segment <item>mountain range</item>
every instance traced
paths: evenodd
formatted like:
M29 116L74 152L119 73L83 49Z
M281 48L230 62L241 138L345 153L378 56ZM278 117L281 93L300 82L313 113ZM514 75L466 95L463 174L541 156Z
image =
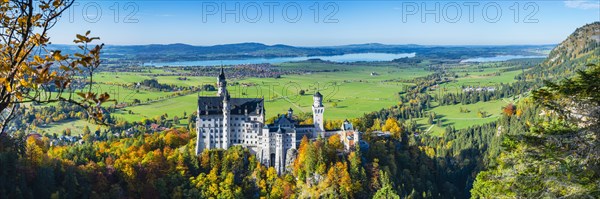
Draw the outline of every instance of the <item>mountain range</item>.
M175 44L126 45L106 45L102 51L105 59L116 61L158 62L230 59L261 58L288 57L321 56L349 54L352 53L416 53L418 57L456 60L475 57L490 57L500 55L540 55L540 51L552 49L555 45L521 45L499 46L429 46L412 44L400 45L390 45L377 43L342 45L344 46L300 47L280 44L272 45L267 45L259 43L246 43L228 44L209 46L198 46L179 43ZM79 49L75 46L71 45L50 45L51 49L61 50L67 53L74 53Z

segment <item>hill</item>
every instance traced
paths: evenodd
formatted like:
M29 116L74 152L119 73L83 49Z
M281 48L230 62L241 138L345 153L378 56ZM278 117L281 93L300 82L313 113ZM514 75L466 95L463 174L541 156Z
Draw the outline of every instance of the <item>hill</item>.
M542 80L549 80L554 81L574 76L579 71L588 69L588 64L595 64L600 63L600 22L595 22L583 26L577 29L561 43L551 50L547 58L542 62L540 67L534 67L520 75L519 79L527 79L538 83L542 83Z
M564 66L568 66L580 68L583 64L575 62L581 61L588 63L592 61L598 62L600 54L600 22L593 22L595 23L588 24L577 29L568 37L551 51L547 59L543 65L549 68L554 68Z
M539 76L535 78L549 80L554 82L545 82L545 87L532 91L532 97L520 101L517 105L521 111L535 114L536 116L529 118L510 115L498 121L511 121L499 126L498 133L503 133L502 154L495 156L494 165L478 174L471 190L472 198L493 198L500 195L509 198L597 198L600 194L600 166L599 142L600 106L599 84L600 74L599 54L600 50L600 21L579 28L552 51L541 67L533 68Z
M543 50L554 46L552 45L544 45L528 46L524 45L516 46L425 46L412 44L402 45L391 45L375 43L319 47L302 47L279 44L273 45L267 45L259 43L246 43L228 44L209 46L197 46L178 43L176 44L125 45L106 45L103 49L103 58L108 60L103 63L144 62L164 62L233 59L260 58L289 57L318 56L324 56L348 54L353 53L416 53L418 57L424 58L448 60L457 62L463 59L477 57L491 57L499 55L541 55L535 50ZM70 45L51 45L50 49L61 50L66 53L73 53L77 51L78 47Z

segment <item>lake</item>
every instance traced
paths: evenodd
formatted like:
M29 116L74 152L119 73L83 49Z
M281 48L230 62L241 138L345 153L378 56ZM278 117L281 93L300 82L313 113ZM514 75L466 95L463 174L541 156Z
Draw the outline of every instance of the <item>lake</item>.
M484 57L472 58L466 59L461 61L461 63L468 62L491 62L506 61L514 59L533 58L545 58L548 56L532 56L514 55L498 55L500 56L490 57Z
M415 57L416 53L402 53L398 54L386 53L354 53L350 54L327 56L316 56L294 57L263 58L237 59L215 60L182 61L178 62L147 63L144 64L144 66L204 66L227 65L254 64L269 63L271 64L288 62L295 61L304 61L310 59L319 59L327 61L338 62L342 63L364 61L391 61L395 59L402 58L406 58Z

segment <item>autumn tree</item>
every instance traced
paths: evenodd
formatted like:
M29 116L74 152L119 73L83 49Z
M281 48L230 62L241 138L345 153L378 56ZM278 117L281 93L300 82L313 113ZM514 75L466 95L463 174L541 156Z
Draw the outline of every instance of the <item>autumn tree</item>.
M26 148L25 146L26 152L27 162L31 168L34 168L42 163L44 157L44 153L41 147L39 142L35 136L28 136L26 142Z
M308 147L309 143L308 138L305 136L304 136L301 141L300 146L299 144L298 154L297 158L294 161L293 168L293 172L303 180L305 176L305 174L303 171L302 166L303 166L306 159L306 151Z
M381 130L381 120L380 122L379 118L376 118L373 122L373 124L370 129L374 131Z
M326 180L323 182L325 187L332 189L333 195L340 198L348 198L352 195L355 190L352 189L352 181L348 172L347 163L337 162L331 166L327 172Z
M343 145L341 142L340 135L338 134L334 134L327 139L329 148L335 151L340 150L342 150L344 146Z
M516 106L512 104L509 104L502 109L503 113L507 116L513 116L511 115L515 114L516 110Z
M99 104L108 100L110 96L106 93L98 95L92 91L92 75L100 64L100 51L103 45L96 45L92 47L91 43L100 38L89 36L89 31L82 35L77 34L74 43L78 45L80 51L72 56L66 55L59 50L52 50L47 48L50 43L49 32L63 13L73 4L73 0L5 0L0 2L0 63L0 135L4 132L8 124L14 117L15 110L19 108L19 104L32 102L41 103L64 101L75 103L85 107L93 118L102 120L102 111ZM77 92L74 84L82 85L86 83L90 85L88 89Z
M399 124L397 119L393 117L391 117L387 119L384 126L382 127L382 131L388 131L393 135L391 136L397 139L400 138L400 134L402 131L402 129Z

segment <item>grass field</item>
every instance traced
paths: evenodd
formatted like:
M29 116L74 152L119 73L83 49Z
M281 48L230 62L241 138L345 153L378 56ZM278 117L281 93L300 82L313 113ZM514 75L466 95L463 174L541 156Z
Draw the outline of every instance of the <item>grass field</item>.
M451 84L459 86L462 85L468 85L475 86L482 85L480 86L492 85L502 83L511 83L515 81L514 77L521 73L521 71L510 71L508 72L503 72L498 76L488 76L473 74L469 74L468 76L464 76L457 79L457 82L455 82Z
M142 102L150 100L152 101L163 98L164 98L178 94L175 92L168 92L154 91L142 89L135 89L131 87L126 87L118 85L113 85L102 83L95 83L92 87L92 92L99 93L108 93L111 100L115 100L120 103L125 102L131 103L135 99L141 100ZM82 92L87 92L89 88L88 86L84 87L86 88L75 90L73 94L73 98L79 100L79 96L75 93ZM69 93L65 92L62 97L68 98ZM46 97L46 93L42 93L41 96ZM50 92L53 96L57 94Z
M144 118L153 118L167 113L170 119L174 116L182 117L184 112L191 114L197 109L197 95L191 94L193 95L188 95L169 99L145 105L134 106L132 107L128 107L117 112L112 114L113 116L129 121L140 121ZM129 110L133 112L133 114L128 114Z
M487 68L482 72L469 72L469 74L463 73L459 73L459 78L458 78L451 82L445 83L440 85L438 90L432 91L427 91L431 94L436 94L440 95L445 92L450 93L455 93L462 92L462 88L467 86L480 87L496 86L501 83L507 84L512 83L518 81L514 78L522 72L519 70L516 71L502 72L497 76L486 76L486 74L490 74L500 70L501 69L495 68Z
M403 83L393 82L383 82L389 80L409 79L430 74L422 69L401 69L394 67L349 66L346 71L338 72L328 72L299 75L290 75L279 78L253 78L228 80L229 84L228 89L232 97L257 98L265 98L267 118L284 112L291 108L298 112L311 112L312 94L319 90L324 96L324 104L327 108L325 114L327 119L342 119L358 117L365 113L392 106L397 103L397 93L401 91ZM148 104L128 108L114 115L129 121L138 121L144 118L150 118L167 113L172 117L172 115L183 116L183 112L192 113L197 109L196 103L198 94L187 95L188 96L177 97ZM158 76L157 80L161 83L165 83L185 85L192 85L195 81L196 85L215 83L215 77L198 77L185 81L178 80L174 76L168 77ZM205 96L214 96L215 92L204 92L199 94ZM300 90L306 90L305 95L299 95ZM372 71L380 75L371 76ZM293 67L305 67L298 64ZM135 114L128 114L129 109ZM289 63L284 67L292 67Z
M97 93L102 93L106 92L111 95L111 99L117 100L117 102L131 102L135 99L138 99L142 101L154 100L167 97L175 94L175 92L167 92L151 91L140 89L136 89L128 88L120 86L113 85L99 84L95 84L93 88L95 89Z
M438 127L436 124L432 125L428 124L428 118L421 118L417 121L421 130L426 131L433 135L442 135L447 126L451 125L458 129L466 128L470 126L484 124L497 120L502 114L501 108L508 104L508 100L493 100L495 101L482 102L466 105L457 104L459 105L439 106L432 109L429 111L435 113L437 118L441 118L442 123L442 127ZM478 117L478 111L482 111L487 112L488 116L484 118ZM467 113L460 113L461 108L471 111Z
M165 84L181 86L197 86L202 85L199 83L205 83L210 82L211 84L215 83L216 77L196 77L188 76L186 80L177 80L178 76L160 76L154 77L153 74L159 74L164 73L164 71L154 69L152 73L125 72L102 72L98 74L96 82L101 83L110 84L129 85L151 79L157 79L160 83Z
M102 131L103 129L107 128L100 125L93 124L87 121L83 120L71 120L73 121L68 121L55 123L53 124L40 127L38 127L42 132L46 132L51 134L54 133L61 135L62 131L68 129L72 130L71 131L71 136L82 134L85 126L88 126L91 131L94 132L98 126Z
M232 97L251 98L264 98L267 118L286 112L290 108L297 112L311 112L312 96L317 90L324 95L325 119L336 120L359 117L366 113L390 107L397 104L399 92L403 90L405 84L398 81L425 76L432 73L421 68L409 68L373 63L378 66L364 65L354 65L323 63L281 63L278 67L289 70L301 68L312 70L339 70L335 72L322 72L297 75L285 75L280 78L258 78L228 79L228 90ZM130 102L137 98L143 102L150 98L150 102L121 109L111 115L129 121L139 121L145 118L154 118L161 115L168 114L168 120L176 116L183 118L184 113L191 114L197 109L197 99L198 95L207 96L215 96L215 92L202 92L176 97L168 97L174 92L163 92L139 90L110 84L130 85L148 79L155 78L160 83L184 86L197 86L205 84L215 84L216 77L187 77L187 80L179 80L177 76L154 76L152 75L168 72L163 69L150 69L144 72L104 72L97 75L99 84L95 85L96 91L108 92L112 99L116 99L121 102ZM498 100L467 105L438 106L429 111L434 112L442 120L443 126L431 125L427 124L427 118L422 118L417 121L419 128L431 135L442 135L446 127L451 125L458 129L494 121L500 116L501 108L506 105L508 100ZM499 76L488 76L504 68L486 68L482 69L475 65L449 69L460 76L453 82L440 85L440 90L428 92L438 92L442 89L446 92L460 92L460 86L483 86L501 83L509 83L517 81L513 78L522 71L501 72ZM59 132L66 128L71 128L73 134L80 133L84 126L89 124L91 129L96 128L85 121L71 121L42 128L45 130ZM489 116L481 118L476 114L479 110L487 112ZM460 113L460 107L470 109L470 113ZM304 96L299 94L300 90L305 90ZM188 121L180 120L183 124Z

